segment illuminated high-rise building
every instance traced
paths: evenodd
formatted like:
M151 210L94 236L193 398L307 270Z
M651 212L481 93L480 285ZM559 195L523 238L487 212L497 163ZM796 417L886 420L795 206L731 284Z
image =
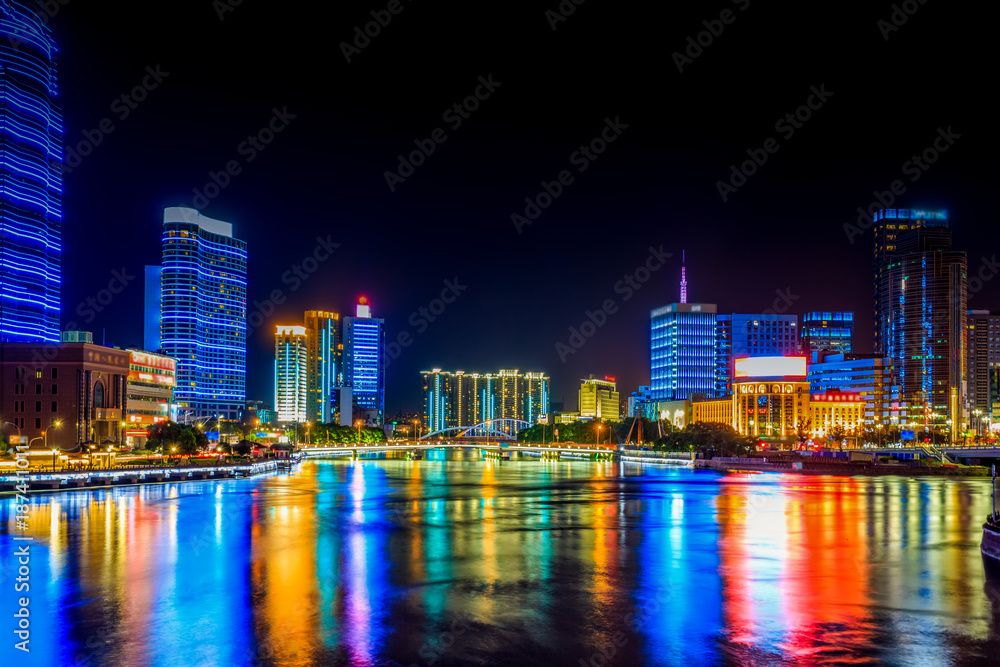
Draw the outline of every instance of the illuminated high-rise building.
M952 438L956 437L966 421L965 405L967 350L967 260L965 252L952 250L951 230L942 225L927 225L899 233L893 248L880 267L880 299L882 316L879 337L881 356L891 359L895 376L894 383L900 386L901 420L915 429L949 430Z
M799 331L801 352L808 356L815 352L823 351L827 352L849 354L853 353L853 312L840 312L818 311L804 314Z
M144 349L148 351L155 351L161 349L161 335L160 324L162 309L161 301L162 297L161 281L162 277L162 267L146 265L144 271L144 310L143 323Z
M453 391L453 374L438 368L421 372L423 384L422 394L424 415L423 426L427 432L436 432L455 426L453 415L456 405L455 397Z
M449 372L438 368L421 372L421 380L425 427L431 432L446 428L471 426L494 419L522 420L535 424L549 411L549 377L543 373L535 372L520 373L516 370L502 370L494 374L467 373L463 371Z
M620 418L620 401L615 379L607 376L603 379L599 379L592 375L586 379L581 379L581 384L578 394L578 407L581 418L594 418L606 420L616 420Z
M941 210L884 209L877 211L873 219L874 250L873 255L873 350L876 355L885 356L884 337L886 328L892 325L889 321L891 304L885 302L882 290L882 280L885 260L896 251L900 236L909 230L948 226L947 211Z
M994 399L997 392L997 372L1000 368L1000 314L994 314L987 310L969 310L967 314L967 331L968 360L967 383L968 394L967 399L970 425L974 433L985 434L993 420L994 405L998 405Z
M797 315L771 314L766 313L754 314L737 314L718 314L716 321L716 369L715 396L720 397L729 395L731 390L733 367L733 360L738 357L785 356L799 354L798 325Z
M318 423L329 423L333 421L333 388L337 386L340 369L337 329L339 313L315 310L305 311L304 321L307 344L307 421Z
M367 298L362 296L358 302L355 316L343 317L343 357L344 373L343 384L351 388L355 417L373 424L382 425L384 417L384 320L371 317L371 311ZM346 406L341 406L340 411L346 410Z
M536 372L526 372L523 376L522 407L521 414L523 419L532 424L536 423L549 412L549 378L544 373Z
M672 400L685 399L696 393L714 396L716 384L716 304L675 303L653 310L651 314L651 391L654 400Z
M161 283L161 349L169 356L177 360L177 383L174 396L180 410L180 420L187 422L216 416L228 420L236 420L245 406L246 350L246 308L247 248L245 242L233 237L231 224L209 218L190 208L172 207L164 210L163 249Z
M56 58L57 48L38 1L8 0L0 4L0 341L46 343L59 343L63 148L63 123L58 97Z
M307 360L307 328L302 326L277 326L275 338L275 406L278 422L289 423L302 423L310 421L307 417L308 376L309 370Z

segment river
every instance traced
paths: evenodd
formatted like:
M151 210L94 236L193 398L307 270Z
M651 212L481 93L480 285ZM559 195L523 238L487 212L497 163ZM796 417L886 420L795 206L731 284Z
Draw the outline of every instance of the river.
M434 451L424 460L311 460L293 470L254 478L29 494L28 531L16 531L13 498L0 496L0 609L3 665L465 665L529 665L892 664L966 664L990 661L1000 654L1000 584L986 575L979 551L981 525L990 505L990 480L871 478L731 474L622 463L473 460L472 453ZM17 535L30 535L30 592L15 593ZM30 655L14 649L18 598L30 595Z

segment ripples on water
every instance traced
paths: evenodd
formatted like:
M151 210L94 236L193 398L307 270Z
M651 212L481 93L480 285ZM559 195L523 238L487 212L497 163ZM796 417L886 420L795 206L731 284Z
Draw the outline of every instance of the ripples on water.
M989 481L717 474L627 464L535 461L482 462L436 452L428 460L324 461L303 463L293 474L225 481L159 485L31 496L30 532L34 537L31 567L32 652L28 663L12 646L13 621L7 612L2 665L440 665L463 664L571 665L706 664L958 664L995 661L1000 654L1000 577L987 579L979 550L981 524L990 506ZM4 609L15 610L12 500L0 499L0 559Z

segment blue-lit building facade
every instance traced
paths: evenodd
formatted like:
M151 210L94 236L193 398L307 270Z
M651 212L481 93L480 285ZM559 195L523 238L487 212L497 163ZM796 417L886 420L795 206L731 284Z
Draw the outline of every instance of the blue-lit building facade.
M63 139L64 129L58 95L56 60L57 47L50 30L41 19L42 13L38 2L12 0L0 3L0 342L58 343L60 309Z
M370 424L383 425L384 418L384 320L371 317L371 311L366 299L362 296L357 306L355 317L343 317L342 332L343 344L344 384L352 389L354 417ZM346 406L340 406L341 413L346 410Z
M162 267L146 265L144 271L144 299L143 332L144 340L143 344L146 351L155 351L161 348L160 327L162 286L161 288L162 272Z
M893 384L893 360L872 355L858 355L818 351L811 354L811 362L807 368L807 376L812 394L824 393L832 391L860 394L865 403L864 420L867 425L888 427L900 425L900 388Z
M773 314L718 314L716 322L716 360L714 396L719 397L730 395L733 378L733 358L740 357L787 356L800 354L798 335L798 319L796 315Z
M853 330L854 323L853 312L840 312L819 311L806 313L802 317L800 329L801 345L802 352L807 355L820 351L849 354L853 352Z
M234 238L231 224L209 218L190 208L171 207L164 210L163 245L161 284L161 350L177 360L177 384L174 395L179 407L179 418L186 422L216 416L228 420L236 420L245 406L246 361L247 247L244 241Z
M879 299L881 315L878 355L892 360L896 385L900 387L901 417L912 429L947 432L954 441L969 419L965 402L967 361L967 260L965 252L952 249L951 230L946 227L947 221L935 220L944 224L925 225L907 230L899 234L881 266Z
M716 381L716 343L717 309L715 304L685 303L674 303L651 311L651 377L650 392L654 400L676 400L689 398L692 394L699 393L711 397L715 395Z

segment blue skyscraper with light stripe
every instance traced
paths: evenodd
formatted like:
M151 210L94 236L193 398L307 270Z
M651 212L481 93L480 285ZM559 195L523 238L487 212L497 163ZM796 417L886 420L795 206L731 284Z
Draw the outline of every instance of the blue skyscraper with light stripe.
M164 210L162 270L160 274L161 288L160 348L177 361L177 382L174 393L182 422L203 421L213 417L235 421L246 404L246 369L247 247L245 242L233 237L231 224L209 218L190 208L172 207Z
M58 97L55 42L42 19L40 3L20 0L0 1L0 341L57 343L59 339L61 260L62 137L63 125Z

